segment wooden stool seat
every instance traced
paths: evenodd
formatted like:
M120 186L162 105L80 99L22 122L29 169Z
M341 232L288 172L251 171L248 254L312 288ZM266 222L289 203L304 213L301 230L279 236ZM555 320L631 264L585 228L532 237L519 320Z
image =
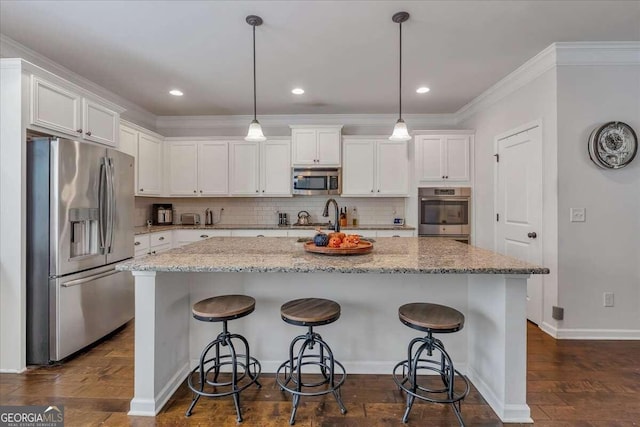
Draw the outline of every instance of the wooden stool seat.
M289 301L281 306L281 316L284 321L291 324L306 326L324 325L333 322L339 318L341 308L339 304L334 301L320 298L305 298Z
M255 299L249 296L243 295L225 295L208 298L195 303L192 310L195 319L212 322L229 320L239 318L247 315L253 312L255 308Z
M465 318L463 314L457 310L446 306L429 303L410 303L401 306L398 311L400 320L409 327L422 331L441 332L454 332L463 328Z

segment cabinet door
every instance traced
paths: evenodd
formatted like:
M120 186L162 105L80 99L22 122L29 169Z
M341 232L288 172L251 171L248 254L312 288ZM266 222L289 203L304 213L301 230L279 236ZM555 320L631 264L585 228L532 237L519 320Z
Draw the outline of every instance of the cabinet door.
M262 174L261 179L261 194L271 196L275 195L284 196L290 196L292 189L291 160L291 145L289 140L270 140L262 144L262 150L261 161L262 165L261 170Z
M417 175L420 181L442 181L445 175L444 152L444 146L445 142L443 137L438 136L426 136L417 140L418 146L417 154L418 154L417 163Z
M230 146L231 151L230 156L230 193L233 195L248 195L255 196L259 194L259 183L260 171L259 152L259 143L255 142L232 142Z
M317 165L318 153L316 139L316 130L312 129L292 129L292 146L293 160L292 158L293 165Z
M197 192L198 184L197 180L198 176L198 144L195 142L171 142L168 147L169 179L169 194L179 196L197 196Z
M77 137L83 134L80 124L80 107L81 97L77 94L52 84L32 75L31 82L32 97L30 112L32 124L55 130L61 132Z
M83 137L88 140L112 146L117 146L118 129L119 119L119 114L103 106L85 98L83 101L83 129L84 133Z
M135 130L122 125L120 127L120 134L119 139L118 150L122 152L130 155L136 158L137 152L138 132Z
M150 135L140 132L138 140L138 154L136 157L137 162L138 180L137 195L160 195L162 187L161 177L162 147L162 141Z
M374 177L375 173L374 169L375 163L375 141L365 140L355 140L353 141L345 141L344 146L344 163L342 173L343 181L342 192L342 196L373 196L375 193L375 181Z
M445 152L446 162L446 171L445 175L447 181L470 181L469 164L469 152L470 140L469 136L448 136L446 139L446 148Z
M408 196L408 150L406 142L379 141L376 145L377 149L376 158L376 165L377 183L376 194L382 196Z
M325 166L340 166L341 162L340 155L341 135L340 131L320 129L317 132L317 138L318 164Z
M204 196L221 195L227 195L229 191L229 176L228 172L229 168L229 151L227 142L202 142L199 144L198 161L198 186L200 195Z

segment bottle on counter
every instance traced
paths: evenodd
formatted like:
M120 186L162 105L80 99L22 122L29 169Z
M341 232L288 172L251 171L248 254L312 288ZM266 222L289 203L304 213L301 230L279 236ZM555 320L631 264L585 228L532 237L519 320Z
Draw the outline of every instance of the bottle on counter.
M341 228L342 227L346 227L347 225L347 217L346 212L347 208L346 207L342 209L341 208L339 218Z
M353 207L352 214L352 225L353 227L357 227L358 225L358 219L357 208L355 207Z

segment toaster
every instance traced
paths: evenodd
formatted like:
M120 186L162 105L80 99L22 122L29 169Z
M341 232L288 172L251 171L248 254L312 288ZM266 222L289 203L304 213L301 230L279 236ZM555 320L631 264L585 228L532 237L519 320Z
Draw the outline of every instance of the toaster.
M196 213L183 213L185 214L181 214L181 223L184 225L195 225L200 224L200 215Z

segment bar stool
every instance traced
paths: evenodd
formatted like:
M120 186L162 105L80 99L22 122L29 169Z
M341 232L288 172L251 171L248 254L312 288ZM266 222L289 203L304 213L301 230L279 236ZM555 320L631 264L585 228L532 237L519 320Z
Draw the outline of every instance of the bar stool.
M346 414L347 410L344 405L341 398L340 389L346 378L346 374L344 366L334 358L332 350L319 334L313 331L313 327L332 323L340 317L340 305L332 300L314 298L304 298L290 301L281 306L281 319L289 324L308 327L308 333L293 338L289 350L289 359L280 365L276 374L276 381L282 390L291 393L293 397L293 405L290 420L292 426L295 422L295 417L301 396L317 396L332 393L338 404L342 414ZM314 382L305 382L302 376L303 366L319 366L322 379ZM303 388L313 388L322 386L325 388L315 391L304 391ZM303 342L296 353L294 348L299 342ZM316 345L318 349L318 353L309 353Z
M461 414L461 402L469 393L469 381L455 369L451 359L440 340L433 337L433 333L452 333L461 330L464 324L464 315L455 309L442 305L426 303L409 303L401 306L398 311L400 321L411 328L428 333L425 337L418 337L410 341L408 348L408 358L398 363L393 369L393 377L398 387L406 392L407 396L406 408L402 421L407 422L415 398L426 401L436 403L451 404L460 425L465 426ZM418 384L418 372L426 370L436 372L442 381L444 387L430 388ZM430 358L435 350L440 354L440 360L423 358L423 352ZM455 390L455 383L457 379L463 381L464 389ZM397 373L401 366L402 374ZM416 344L418 348L414 351Z
M227 321L243 317L253 312L255 308L255 298L243 295L225 295L210 298L197 302L192 309L193 317L198 320L208 322L222 322L223 329L216 339L209 343L202 352L197 367L192 370L187 381L189 387L194 394L191 404L186 413L187 417L191 415L193 409L201 396L212 397L233 396L238 422L242 422L242 418L240 406L240 392L255 383L258 388L262 387L258 379L262 367L256 358L250 356L249 345L246 339L242 335L229 333L227 326ZM218 381L221 369L228 365L231 369L231 381ZM244 354L237 354L233 340L240 341L244 346ZM220 354L220 346L228 348L228 354ZM208 357L211 350L216 351L212 357Z

